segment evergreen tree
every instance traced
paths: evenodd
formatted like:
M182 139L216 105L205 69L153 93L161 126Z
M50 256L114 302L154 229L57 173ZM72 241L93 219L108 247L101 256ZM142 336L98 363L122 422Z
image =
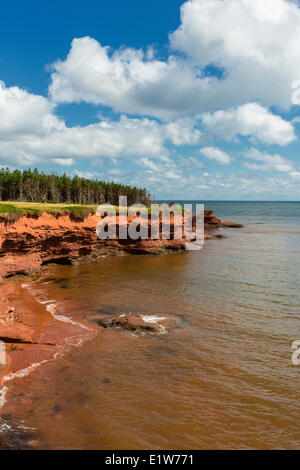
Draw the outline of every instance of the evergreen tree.
M147 190L115 183L96 180L90 180L76 175L72 178L65 174L59 176L54 173L48 175L35 169L33 171L30 169L22 171L18 170L10 172L8 168L2 168L0 171L0 201L23 201L47 203L63 203L88 204L95 205L103 203L110 203L117 206L119 202L119 196L127 196L129 205L136 203L150 204L150 195Z

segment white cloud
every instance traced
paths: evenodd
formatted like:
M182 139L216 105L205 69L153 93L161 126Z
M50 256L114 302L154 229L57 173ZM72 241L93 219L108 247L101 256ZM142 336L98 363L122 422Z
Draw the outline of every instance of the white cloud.
M60 129L63 125L52 113L54 106L48 99L41 96L32 94L17 87L6 88L4 82L0 81L0 136L1 140L8 140L12 137L19 137L29 134L42 135L54 129Z
M183 118L169 123L165 125L166 135L169 140L176 146L185 145L193 145L197 144L200 140L201 136L201 132L195 128L195 120L191 118Z
M55 158L60 160L55 163L60 163L63 158L69 159L107 157L111 158L122 157L134 157L143 156L160 157L168 152L164 147L164 139L162 130L157 123L146 119L129 119L125 117L121 117L120 121L100 123L82 127L79 126L70 128L65 127L59 130L55 129L50 132L40 136L34 134L27 134L23 137L19 135L13 137L2 142L0 148L0 156L9 158L15 156L26 157L34 159L40 158L42 160L50 158Z
M195 120L188 118L161 124L157 121L146 118L134 119L122 116L117 121L105 120L86 126L67 127L64 121L58 119L54 113L55 109L53 104L46 98L28 92L16 87L8 88L1 81L0 89L0 158L3 163L12 163L18 165L31 165L44 162L49 158L55 164L62 166L70 166L74 164L74 159L83 158L95 159L104 158L116 159L121 157L126 158L134 157L139 158L158 158L164 160L168 159L169 150L166 146L167 143L177 146L196 144L200 138L200 132L195 126Z
M214 160L221 164L228 164L231 162L231 158L228 153L225 152L217 148L211 147L201 148L200 152L202 155L209 159Z
M147 158L140 158L138 162L139 165L147 168L153 172L157 172L161 170L161 166L156 162Z
M64 158L66 159L60 158L55 158L54 160L53 158L53 163L54 163L60 166L70 166L74 165L75 162L74 161L72 158Z
M182 157L180 160L180 165L186 168L203 168L204 166L203 162L198 159L198 158L191 156L189 157Z
M203 123L208 129L212 131L215 137L230 140L236 135L249 136L264 143L269 144L286 145L296 140L293 126L288 122L284 120L279 116L275 115L257 103L249 103L244 105L224 111L219 111L212 113L207 113L202 116Z
M300 78L300 11L296 2L285 0L189 0L181 7L181 24L177 31L170 35L170 40L174 49L183 51L202 67L212 63L226 70L224 80L211 84L210 93L215 89L215 98L219 98L222 108L229 99L232 105L240 103L258 100L267 106L276 104L289 107L291 103L291 85L293 81Z
M286 173L284 177L261 172L257 174L247 174L241 171L235 172L227 172L225 179L222 172L218 173L186 174L175 164L162 164L158 172L147 171L143 167L140 171L138 167L131 171L128 169L120 171L117 179L114 175L113 179L126 184L129 180L132 185L140 186L142 180L144 185L149 190L154 199L170 199L174 200L183 199L193 199L197 200L220 199L245 200L254 199L258 200L283 199L290 199L292 194L294 200L299 199L300 195L300 188L299 183L300 171L298 177L290 177L290 173ZM105 179L110 179L108 173L88 172L80 172L76 171L77 174L90 178L94 177ZM163 179L160 174L164 175ZM205 207L209 208L209 204Z
M208 78L196 78L194 72L186 62L180 60L174 56L170 56L167 61L157 60L142 51L127 48L112 52L109 47L105 47L93 38L84 37L74 39L69 53L65 61L58 61L53 65L52 82L49 90L53 100L59 103L85 102L104 105L112 107L118 112L153 116L164 119L172 119L183 114L189 113L193 108L196 113L198 108L195 100L199 102L199 92L204 91L208 83Z
M122 113L146 115L167 119L207 111L213 111L256 101L266 106L276 105L291 107L292 82L300 78L300 11L296 3L288 0L188 0L181 7L181 23L179 28L170 35L170 43L175 53L164 60L158 59L153 48L149 52L127 48L114 51L89 37L74 39L67 59L54 63L50 91L53 100L59 103L81 101L109 106ZM225 72L221 78L205 76L204 68L212 64ZM185 52L185 57L178 55L178 51Z
M255 148L251 148L251 149L244 153L244 157L248 159L257 161L262 163L258 165L254 164L245 163L245 166L250 169L257 170L262 170L264 171L273 170L281 172L292 172L293 168L293 163L277 154L270 154L265 152L261 152Z
M300 180L300 171L292 171L290 174L291 177L296 180Z

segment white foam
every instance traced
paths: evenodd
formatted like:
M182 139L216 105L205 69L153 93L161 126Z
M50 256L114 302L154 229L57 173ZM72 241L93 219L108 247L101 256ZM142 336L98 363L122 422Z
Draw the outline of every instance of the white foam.
M50 312L53 317L57 320L65 323L69 323L79 327L87 330L90 331L90 328L78 322L74 321L67 317L63 315L58 315L56 312L57 303L52 303L46 306L47 311Z
M7 423L8 422L3 421L1 422L0 420L0 433L6 432L8 431L12 431L16 429L18 430L31 431L35 431L36 429L37 428L28 427L23 424L18 424L14 426L14 427Z
M190 242L185 243L185 250L188 251L199 251L203 248L204 244L203 241L199 240L198 241Z
M21 378L25 377L39 367L47 363L55 360L60 356L62 355L62 351L58 350L53 356L51 359L47 359L42 361L38 363L35 363L25 368L13 373L11 373L3 377L3 383L9 382L15 379L16 378ZM0 391L0 411L3 406L5 402L6 394L8 390L8 388L5 384Z
M0 411L3 406L5 402L6 392L7 394L8 387L4 385L0 391Z
M142 316L142 320L147 323L158 324L159 324L160 321L163 321L167 318L163 317L159 317L154 315L144 315L146 316Z
M161 317L154 315L141 315L141 318L145 323L154 324L158 326L161 334L165 334L167 332L165 327L159 323L167 319L165 317ZM141 332L140 332L138 333L131 333L133 337L134 336L143 336L146 334ZM117 317L122 318L127 316L131 314L130 313L128 314L121 314ZM115 329L119 329L121 328L117 328Z
M26 368L20 370L16 372L10 374L4 377L3 381L6 382L10 381L16 378L22 378L28 375L34 370L42 365L51 361L53 359L47 359L49 360L44 360L38 363L35 363L31 365Z
M56 311L58 304L52 300L44 300L44 296L42 301L39 297L39 293L35 290L34 290L30 284L22 284L22 287L27 289L36 299L39 303L43 305L47 305L46 308L49 313L57 320L65 323L69 323L87 330L90 331L90 328L78 322L74 321L67 317L63 315L57 315Z
M50 312L54 319L66 323L70 323L74 325L78 326L89 331L92 331L88 327L78 322L73 321L69 318L62 315L57 315L56 312L57 303L54 303L53 300L43 300L39 299L37 291L33 289L30 284L22 284L22 288L26 288L37 300L41 304L45 304L48 312ZM8 374L3 377L2 383L4 384L16 378L22 378L28 375L32 372L37 368L49 362L56 360L58 357L63 355L63 349L61 348L55 353L51 359L47 359L40 362L32 364L26 368L20 370L16 372ZM79 337L71 337L65 339L65 344L70 346L77 347L81 346L87 338L87 336L83 337L77 336ZM9 388L5 384L0 390L0 411L5 403L6 395ZM4 423L3 423L4 426L10 426ZM0 427L0 431L2 430Z
M4 422L0 422L0 433L1 433L13 430L12 425L11 427L8 423Z
M79 336L72 336L74 337L65 338L64 342L66 345L78 348L82 346L86 341L88 338L88 336L83 336L85 337Z
M9 382L10 381L16 378L19 378L27 376L29 374L35 369L41 365L49 361L50 360L46 360L39 363L32 364L32 365L26 368L21 370L14 373L11 373L3 377L3 383ZM4 405L6 400L6 396L8 389L8 388L5 384L0 391L0 411Z
M167 319L164 317L160 317L153 315L145 315L141 317L142 319L145 323L156 324L159 328L161 334L165 334L167 333L166 328L162 325L159 323Z

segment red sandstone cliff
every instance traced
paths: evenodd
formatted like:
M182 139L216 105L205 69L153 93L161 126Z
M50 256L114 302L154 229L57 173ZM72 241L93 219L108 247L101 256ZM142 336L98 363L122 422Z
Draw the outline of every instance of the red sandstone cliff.
M95 259L103 254L115 254L122 251L133 254L157 254L180 250L184 250L187 239L166 240L161 237L157 240L150 239L146 240L119 240L98 240L96 233L96 226L100 219L96 214L89 214L84 220L77 220L68 215L61 215L57 216L45 213L40 216L23 216L16 221L11 221L4 217L0 218L0 279L17 274L25 274L38 270L40 266L52 263L69 264L83 258ZM221 226L222 222L214 216L213 211L205 211L205 231ZM171 218L171 239L174 231L174 222ZM144 222L150 227L150 218ZM210 238L213 236L206 233L204 238ZM127 219L127 225L132 221L133 217ZM117 216L117 235L119 221Z

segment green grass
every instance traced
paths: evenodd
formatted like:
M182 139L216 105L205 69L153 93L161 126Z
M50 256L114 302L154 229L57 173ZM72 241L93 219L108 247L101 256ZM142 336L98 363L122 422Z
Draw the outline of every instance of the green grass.
M16 220L24 215L38 216L44 213L52 214L56 216L68 214L74 218L82 220L90 214L96 212L98 205L63 204L59 203L44 203L8 201L2 202L0 200L0 217L4 217L10 220ZM115 206L116 213L118 214L119 210L119 206ZM151 208L147 208L149 214L151 212Z
M98 206L96 205L61 204L22 202L0 202L0 215L4 216L11 219L16 219L24 215L40 215L44 213L52 214L57 216L58 215L70 214L75 217L82 218L86 217L88 214L96 212Z

